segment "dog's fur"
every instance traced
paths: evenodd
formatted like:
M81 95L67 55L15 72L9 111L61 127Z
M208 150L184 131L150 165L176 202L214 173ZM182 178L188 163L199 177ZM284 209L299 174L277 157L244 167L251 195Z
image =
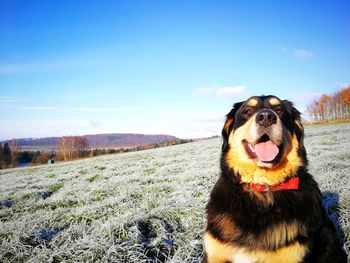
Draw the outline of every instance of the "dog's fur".
M204 235L204 255L203 262L229 262L240 263L257 262L279 263L290 262L347 262L347 256L342 249L333 224L328 217L321 203L321 193L317 184L307 170L307 159L303 141L304 133L299 111L294 108L292 103L286 100L281 100L274 96L257 96L236 104L228 114L222 132L223 142L221 160L221 174L210 195L210 199L207 205L207 225ZM278 147L278 155L271 161L262 161L247 149L258 142L264 136ZM299 177L299 190L268 191L264 192L247 191L242 187L242 183L253 183L274 186L285 182L294 177ZM263 117L259 117L263 109L266 113L265 123L261 123Z

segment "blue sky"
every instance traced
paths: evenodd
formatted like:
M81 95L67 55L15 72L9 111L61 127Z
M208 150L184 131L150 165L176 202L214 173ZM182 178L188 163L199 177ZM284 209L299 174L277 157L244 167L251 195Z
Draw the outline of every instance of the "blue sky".
M283 99L291 99L302 112L306 105L323 93L333 93L350 82L350 18L350 1L144 1L138 0L110 1L32 1L0 0L0 140L23 137L37 137L118 132L157 134L163 133L185 138L193 138L220 134L225 114L229 111L233 103L247 98L252 95L273 94Z

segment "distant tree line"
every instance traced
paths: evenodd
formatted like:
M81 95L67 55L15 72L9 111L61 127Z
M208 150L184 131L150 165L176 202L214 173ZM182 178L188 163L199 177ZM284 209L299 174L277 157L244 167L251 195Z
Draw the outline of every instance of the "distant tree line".
M178 139L163 142L131 147L111 148L99 148L93 149L88 147L87 139L82 136L66 136L59 139L57 146L57 151L50 151L52 152L43 151L19 150L18 143L15 139L5 143L4 146L0 145L0 169L15 167L19 165L32 165L48 163L49 160L64 161L72 160L82 158L108 154L117 154L135 151L138 151L168 146L192 142L192 140Z
M95 148L109 148L126 147L129 145L142 145L171 140L176 139L176 137L168 135L155 135L137 134L115 133L105 134L86 135L82 136L87 139L88 145L94 145ZM44 138L29 138L15 139L18 141L18 145L23 146L27 149L33 149L45 147L45 148L50 147L58 144L61 137L46 137ZM3 144L6 142L4 140Z
M17 140L13 140L9 142L7 142L2 146L1 142L0 145L0 169L11 168L16 167L20 164L41 164L46 163L49 158L50 158L50 154L45 152L35 151L28 151L30 150L23 151L19 150L18 144Z
M15 167L15 166L18 161L18 144L16 140L11 140L13 141L7 142L5 143L3 147L1 143L0 144L0 169L4 168Z
M65 161L70 160L87 157L93 157L99 155L109 154L113 154L144 150L174 145L192 142L192 140L180 139L176 139L159 143L155 143L144 145L131 147L109 148L100 148L92 149L88 147L88 143L86 137L80 136L65 136L60 139L57 146L58 152L55 159L58 160L63 160Z
M0 142L0 169L3 168L8 168L12 164L11 151L11 150L8 143L5 143L3 148Z
M320 99L314 101L309 105L307 107L307 112L310 117L310 122L324 122L337 120L348 119L350 118L350 86L345 88L344 88L337 92L331 95L327 95L325 94L320 97Z

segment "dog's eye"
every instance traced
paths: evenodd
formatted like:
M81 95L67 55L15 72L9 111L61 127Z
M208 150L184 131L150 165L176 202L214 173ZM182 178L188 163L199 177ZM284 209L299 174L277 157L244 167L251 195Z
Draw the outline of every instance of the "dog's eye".
M275 107L275 111L278 115L282 114L283 111L282 108L278 107L276 109Z
M253 113L253 109L251 108L247 108L244 110L244 114L249 115L251 115Z

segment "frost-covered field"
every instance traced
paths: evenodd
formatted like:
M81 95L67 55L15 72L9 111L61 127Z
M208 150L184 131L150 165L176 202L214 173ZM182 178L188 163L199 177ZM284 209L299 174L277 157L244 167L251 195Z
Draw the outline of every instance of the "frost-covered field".
M199 262L202 254L202 244L201 237L205 223L204 209L209 193L219 174L220 138L207 141L199 142L164 148L57 164L31 168L0 170L0 262L189 262ZM348 252L350 243L350 123L345 124L306 127L306 145L310 162L310 171L318 181L324 194L324 204L345 237Z

